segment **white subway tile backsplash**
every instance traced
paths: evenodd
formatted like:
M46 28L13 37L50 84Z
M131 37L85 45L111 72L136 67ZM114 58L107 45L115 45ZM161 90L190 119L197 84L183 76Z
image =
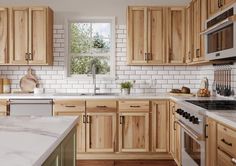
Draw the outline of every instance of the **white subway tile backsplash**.
M139 94L143 93L166 92L173 88L181 88L181 86L189 86L193 92L198 90L201 78L207 76L211 85L213 78L213 67L209 65L207 66L133 66L127 66L126 47L126 25L116 25L116 75L119 80L97 80L98 85L97 86L101 88L100 92L120 92L120 83L124 81L136 81L131 92ZM41 87L45 88L45 92L49 93L60 92L87 93L93 91L92 80L90 79L83 79L74 77L68 78L65 74L65 56L64 39L64 25L54 25L54 44L54 66L34 66L31 68L37 72L35 72L39 80ZM0 66L0 74L9 78L12 79L12 90L19 90L19 79L27 73L28 66ZM236 78L236 66L234 66L233 73Z

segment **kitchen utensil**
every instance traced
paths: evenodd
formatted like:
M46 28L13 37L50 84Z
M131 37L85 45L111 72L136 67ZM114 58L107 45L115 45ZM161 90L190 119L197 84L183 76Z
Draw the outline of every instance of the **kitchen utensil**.
M29 68L26 75L25 76L21 78L20 83L20 87L22 91L27 93L31 93L34 91L34 87L35 89L38 85L38 81L36 77L32 74L32 70L33 69Z

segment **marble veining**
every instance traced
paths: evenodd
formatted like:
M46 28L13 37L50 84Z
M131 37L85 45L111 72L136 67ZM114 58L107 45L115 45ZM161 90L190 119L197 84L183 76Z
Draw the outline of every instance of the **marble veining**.
M61 142L70 131L77 123L79 117L75 117L70 117L4 117L0 118L0 165L9 166L38 166L42 164L49 156Z

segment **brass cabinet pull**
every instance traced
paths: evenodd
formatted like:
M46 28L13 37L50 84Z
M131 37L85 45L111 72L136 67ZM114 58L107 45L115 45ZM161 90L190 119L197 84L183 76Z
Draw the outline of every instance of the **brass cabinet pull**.
M120 124L123 124L124 122L124 116L120 116Z
M175 106L172 106L172 113L174 116L175 112Z
M176 121L175 120L173 124L174 126L173 127L175 131L176 129Z
M196 49L196 57L199 58L200 56L200 49Z
M138 108L142 106L136 105L130 105L131 108Z
M205 124L205 138L208 138L207 131L208 124Z
M225 144L229 146L232 146L232 143L227 142L224 138L220 140Z
M77 106L71 105L66 105L65 107L69 108L73 108Z
M103 105L104 106L99 106L99 105L95 107L100 108L107 108L107 106Z
M29 57L28 61L29 60L32 61L33 59L33 54L32 53L28 53Z
M86 123L86 117L87 116L83 115L83 123Z
M28 61L29 59L29 53L25 53L25 60Z
M87 115L86 122L87 123L91 123L91 116Z
M145 61L148 61L148 53L145 53L144 56Z

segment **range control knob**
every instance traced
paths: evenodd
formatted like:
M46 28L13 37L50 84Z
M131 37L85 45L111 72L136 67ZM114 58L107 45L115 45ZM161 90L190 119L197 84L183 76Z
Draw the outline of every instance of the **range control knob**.
M182 116L185 117L188 113L187 112L183 112Z
M199 124L199 120L196 116L192 122L194 124Z
M181 114L184 112L182 109L178 109L177 108L176 113Z
M190 113L186 113L184 117L186 118L184 119L189 119L190 117Z
M195 117L196 116L190 116L189 121L192 122L194 121Z

